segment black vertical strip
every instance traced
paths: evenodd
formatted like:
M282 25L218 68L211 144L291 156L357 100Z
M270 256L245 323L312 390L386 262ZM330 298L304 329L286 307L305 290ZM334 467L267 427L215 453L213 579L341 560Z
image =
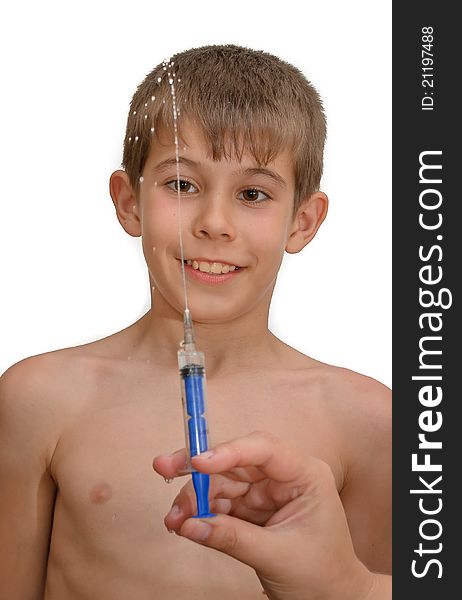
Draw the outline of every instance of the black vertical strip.
M453 598L460 595L460 544L462 540L462 486L458 485L462 459L462 422L459 416L462 399L458 379L462 376L461 327L461 306L462 248L462 199L457 180L462 171L460 112L457 90L460 86L460 24L452 2L393 2L393 317L393 529L394 543L393 566L393 599ZM428 471L412 469L412 454L417 454L417 464L431 463ZM419 179L419 156L430 168L423 169ZM436 446L419 449L419 443L432 443ZM413 377L441 377L441 379L412 379ZM443 397L438 404L438 386Z

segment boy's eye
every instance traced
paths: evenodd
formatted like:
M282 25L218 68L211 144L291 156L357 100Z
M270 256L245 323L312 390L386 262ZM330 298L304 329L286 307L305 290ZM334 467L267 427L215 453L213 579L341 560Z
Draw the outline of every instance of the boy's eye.
M263 202L270 199L265 193L260 190L254 188L250 188L240 192L240 197L247 202L254 203L258 203Z
M168 182L166 185L176 192L181 191L179 192L186 193L196 192L198 191L192 183L186 180L179 180L175 179L175 180ZM177 187L179 182L179 188Z

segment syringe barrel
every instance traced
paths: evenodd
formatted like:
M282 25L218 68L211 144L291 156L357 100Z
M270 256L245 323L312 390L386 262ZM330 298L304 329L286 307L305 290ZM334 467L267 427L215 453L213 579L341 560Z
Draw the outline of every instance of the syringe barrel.
M178 351L178 359L181 381L181 390L187 452L187 464L184 472L191 472L197 503L197 517L209 517L214 516L209 507L209 496L210 476L194 470L191 465L190 458L208 450L209 446L206 404L205 363L204 354L195 350L189 344L185 344L184 349Z
M198 351L178 350L178 360L181 382L181 391L185 432L186 447L188 451L185 472L193 472L190 462L190 458L209 449L209 434L207 420L206 387L205 362L204 353Z

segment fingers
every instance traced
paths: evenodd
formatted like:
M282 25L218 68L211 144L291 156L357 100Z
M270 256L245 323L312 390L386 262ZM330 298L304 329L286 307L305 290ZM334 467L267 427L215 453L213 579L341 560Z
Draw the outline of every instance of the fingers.
M219 515L210 519L188 519L184 521L178 533L182 536L208 547L218 550L231 556L257 570L264 568L271 571L271 564L278 559L278 553L273 539L266 529L227 515Z
M161 455L154 458L153 463L153 467L155 471L167 479L173 478L187 474L186 470L187 458L187 451L183 448L170 455Z
M297 453L275 436L266 432L258 431L243 437L237 438L229 442L217 445L214 449L192 458L192 465L199 471L205 473L218 473L241 467L257 467L266 477L279 482L289 482L306 479L310 459L301 460Z
M196 513L197 504L193 487L192 482L188 481L182 488L174 500L170 509L164 519L164 524L168 530L178 532L178 531L185 519L189 518Z
M307 457L302 458L291 448L276 437L265 432L255 432L249 435L216 446L213 450L192 458L192 466L200 472L214 474L211 480L210 496L212 504L220 499L226 499L225 512L255 524L264 525L272 519L271 523L280 523L292 518L297 509L298 504L293 504L294 500L301 496L317 498L321 489L329 482L336 488L330 468L325 464L329 477L323 472L324 463L318 459ZM196 498L190 481L182 489L173 503L173 507L164 520L168 530L178 531L185 520L196 514ZM182 449L170 455L159 456L154 459L153 468L167 479L185 474L186 450ZM215 503L214 513L220 511Z
M266 432L255 432L246 436L235 439L229 442L220 444L211 450L191 459L192 467L200 472L212 474L226 473L227 479L254 484L265 479L271 480L271 490L273 498L277 506L283 505L290 500L296 489L300 493L307 488L307 484L316 480L317 465L319 461L312 457L301 457L289 446L273 435ZM153 462L154 469L166 479L176 477L185 474L187 451L183 449L169 455L164 455L156 457Z
M227 513L234 509L235 505L234 500L240 498L246 494L249 488L249 483L234 481L216 474L211 480L210 491L210 503L211 511L215 513ZM196 514L197 510L196 498L193 486L192 481L188 481L182 488L172 503L172 507L164 520L165 525L169 531L178 531L184 520ZM266 522L268 515L265 520L259 514L258 523ZM253 518L248 518L253 522L257 522Z
M286 482L301 479L306 472L308 460L301 460L297 453L277 437L267 432L259 431L250 434L216 446L211 450L203 453L191 459L192 466L200 472L212 474L231 470L239 480L258 481L258 472L275 481ZM168 479L185 474L187 452L184 448L170 455L162 455L155 458L153 462L154 470Z

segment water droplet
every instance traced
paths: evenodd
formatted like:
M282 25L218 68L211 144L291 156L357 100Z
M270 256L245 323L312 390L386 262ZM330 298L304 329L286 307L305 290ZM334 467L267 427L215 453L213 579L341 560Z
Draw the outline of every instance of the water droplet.
M169 84L172 85L174 81L173 82L173 78L170 77L169 80Z
M172 478L164 478L165 482L168 484L172 483L175 480Z
M178 78L178 82L181 82L181 78Z
M167 68L165 65L163 68L164 72Z
M132 138L130 137L129 136L128 141L131 142Z
M135 142L138 141L139 137L137 136L135 136L134 140Z
M133 111L133 115L136 115L136 111Z
M146 102L144 106L147 107L148 103Z
M150 131L152 132L150 133L154 133L155 130L154 127L151 127Z
M154 101L155 100L155 96L153 96L155 95L151 96L151 101Z
M163 104L165 104L165 97L163 100Z
M146 114L145 113L144 118L147 119L148 115Z
M162 79L161 77L158 77L157 80L158 83L160 83Z
M142 176L139 177L139 181L141 184L144 180L144 177Z

